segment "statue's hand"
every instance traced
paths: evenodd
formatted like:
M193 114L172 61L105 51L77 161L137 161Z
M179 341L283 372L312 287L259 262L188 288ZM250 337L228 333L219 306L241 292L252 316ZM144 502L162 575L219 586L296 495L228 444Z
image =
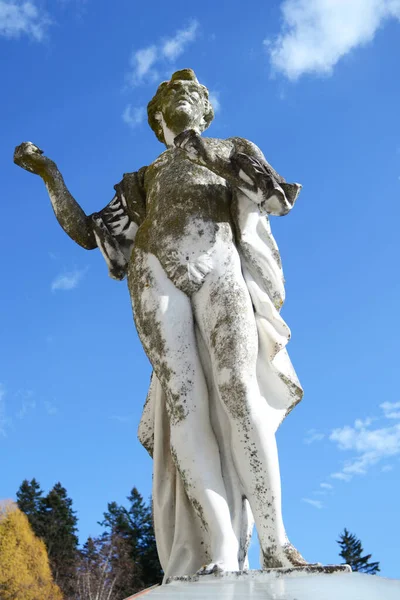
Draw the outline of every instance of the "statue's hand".
M184 150L190 160L205 166L209 163L210 159L205 143L199 134L194 129L190 129L184 131L174 138L174 145Z
M16 147L14 154L14 163L28 171L42 177L46 175L55 164L52 160L43 155L43 151L32 143L30 142L24 142Z

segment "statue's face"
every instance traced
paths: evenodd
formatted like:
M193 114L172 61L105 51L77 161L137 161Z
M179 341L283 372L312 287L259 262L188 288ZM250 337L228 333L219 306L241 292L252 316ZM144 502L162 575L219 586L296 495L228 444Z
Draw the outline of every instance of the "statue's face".
M162 114L167 127L173 131L179 132L189 128L197 128L201 123L205 113L205 101L204 94L201 87L194 81L178 80L170 83L164 93L162 109Z

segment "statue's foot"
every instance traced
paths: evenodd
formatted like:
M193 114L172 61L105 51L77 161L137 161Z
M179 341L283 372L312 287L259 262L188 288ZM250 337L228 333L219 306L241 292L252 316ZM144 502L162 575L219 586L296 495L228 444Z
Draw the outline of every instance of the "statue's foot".
M203 565L196 573L198 575L221 574L223 574L227 570L223 562L219 561L220 562L211 562L207 565Z
M309 563L291 543L287 542L280 549L269 549L265 552L263 552L263 569L276 568L295 568L315 566L321 566L321 563Z

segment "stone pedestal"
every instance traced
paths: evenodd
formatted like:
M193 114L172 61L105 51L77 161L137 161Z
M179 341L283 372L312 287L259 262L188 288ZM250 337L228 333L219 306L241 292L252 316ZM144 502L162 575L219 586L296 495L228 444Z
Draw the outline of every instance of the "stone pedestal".
M144 591L130 599L141 597L145 600L287 600L400 600L400 581L384 579L380 577L351 572L348 566L318 566L293 569L272 569L264 571L251 571L187 577L171 578L168 584Z

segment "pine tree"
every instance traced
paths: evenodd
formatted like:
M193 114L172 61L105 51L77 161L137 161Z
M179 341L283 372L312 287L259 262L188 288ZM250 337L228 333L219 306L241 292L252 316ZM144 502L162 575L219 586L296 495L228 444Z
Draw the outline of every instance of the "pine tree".
M163 576L157 550L154 530L153 526L152 507L145 504L142 497L136 488L134 487L127 499L130 503L129 516L134 538L137 554L141 567L143 580L146 587L161 582Z
M104 515L104 520L100 523L105 529L102 540L113 544L114 551L112 561L112 568L115 573L123 571L125 576L118 578L117 587L122 597L130 595L144 588L162 582L162 572L158 557L152 521L152 514L151 507L147 506L137 489L133 488L128 498L130 505L129 509L118 505L114 502L108 504L108 510Z
M35 534L44 540L47 550L51 568L54 579L61 589L66 600L74 595L75 589L75 576L76 562L78 558L77 519L72 508L72 500L68 497L67 490L58 482L45 497L36 479L30 481L24 480L17 493L18 506L27 516Z
M35 536L27 518L14 503L3 503L0 507L0 596L1 600L62 600L61 591L53 582L45 545L40 539Z
M30 524L36 536L42 537L44 536L43 525L42 505L43 499L43 493L38 482L33 478L30 482L25 479L22 483L16 495L18 508L27 516Z
M78 557L77 520L75 513L72 508L72 500L68 497L66 489L58 482L41 502L40 513L43 520L44 539L47 549L54 579L61 589L66 599L74 595L75 587L75 576L76 562Z
M343 533L339 535L339 540L336 542L341 546L341 551L339 555L343 558L345 564L350 565L353 571L356 571L373 575L380 571L379 562L369 562L372 555L370 554L363 556L362 557L363 549L360 539L359 541L354 534L350 534L348 530L345 528Z

